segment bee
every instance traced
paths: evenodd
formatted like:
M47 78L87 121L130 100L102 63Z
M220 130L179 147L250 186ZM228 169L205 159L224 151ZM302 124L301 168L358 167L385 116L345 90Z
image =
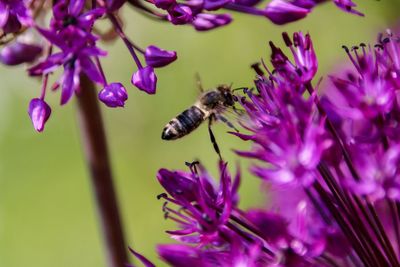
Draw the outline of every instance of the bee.
M211 141L217 153L221 157L220 152L213 133L211 129L212 122L218 120L223 122L237 131L235 127L222 115L227 108L234 108L236 97L232 94L231 86L225 85L220 85L213 89L205 91L203 90L198 79L198 85L202 93L200 95L195 103L190 107L172 119L170 121L164 128L161 136L163 140L175 140L184 137L199 127L202 123L208 119L208 128Z

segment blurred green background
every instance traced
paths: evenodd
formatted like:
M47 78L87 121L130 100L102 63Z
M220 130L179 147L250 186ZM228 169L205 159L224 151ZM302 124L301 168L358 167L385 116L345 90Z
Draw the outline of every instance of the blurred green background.
M233 83L236 87L250 85L254 75L249 65L263 57L269 59L268 40L281 44L281 31L293 32L299 30L311 33L319 60L320 76L346 57L340 45L351 45L374 40L376 32L394 26L400 9L399 0L358 0L359 9L367 14L365 18L350 15L340 11L330 2L317 7L305 20L285 26L275 26L263 18L234 14L235 21L227 27L204 33L199 33L186 26L175 27L166 23L151 21L131 9L128 5L124 7L123 17L126 21L126 32L137 44L143 47L152 44L178 52L179 60L168 67L157 70L158 80L158 93L151 97L130 86L130 77L135 67L125 48L120 41L104 45L110 56L102 61L109 81L123 81L129 92L129 99L125 109L103 109L119 200L128 244L160 265L155 252L155 244L171 242L164 231L175 226L169 221L165 221L161 211L162 201L157 201L156 195L163 192L154 175L160 167L175 168L184 168L184 162L198 158L210 169L215 170L217 158L211 146L205 125L184 139L172 142L163 142L160 137L164 125L175 115L186 108L195 100L198 93L195 87L194 74L199 71L205 87L212 87L221 83ZM83 161L80 138L74 101L63 107L58 106L60 93L49 93L48 98L54 110L44 133L39 134L34 131L26 111L30 98L39 96L40 86L38 81L28 78L22 68L5 68L0 66L0 267L41 266L87 266L105 267L105 261L87 169ZM241 204L243 208L263 205L264 199L259 188L259 181L245 172L241 192ZM248 146L226 133L227 129L224 125L217 125L215 130L220 146L232 169L237 159L232 152L231 148L244 148ZM243 171L248 164L242 160Z

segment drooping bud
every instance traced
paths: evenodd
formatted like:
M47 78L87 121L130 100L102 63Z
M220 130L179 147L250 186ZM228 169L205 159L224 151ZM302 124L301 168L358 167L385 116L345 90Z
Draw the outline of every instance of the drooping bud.
M154 94L156 91L157 78L154 72L154 71L153 67L149 66L147 66L143 68L136 71L132 76L131 83L141 90L145 91L149 94Z
M31 62L35 60L42 52L42 47L37 45L24 43L17 41L12 43L11 43L4 47L0 52L0 62L6 65L16 65Z
M98 96L101 101L106 105L113 108L116 107L124 107L125 102L128 98L128 95L126 90L122 84L120 83L111 83L106 86L99 92Z
M274 23L280 25L295 21L306 17L310 10L293 4L286 1L280 0L272 0L267 6L265 12L267 17Z
M167 65L171 63L177 59L177 56L175 51L170 51L161 49L155 46L151 45L152 46L148 46L145 52L145 58L147 65L151 66L155 68L158 67L162 67Z
M168 20L172 22L172 23L176 25L180 25L185 24L189 22L193 19L192 12L192 10L187 6L177 4L168 10Z
M39 98L35 98L30 101L28 112L28 113L31 119L33 125L36 131L41 132L45 129L44 128L46 122L50 116L51 112L51 109L49 105L43 100Z
M197 15L195 20L191 23L197 31L205 31L229 24L232 20L231 16L228 14L210 14L202 13Z

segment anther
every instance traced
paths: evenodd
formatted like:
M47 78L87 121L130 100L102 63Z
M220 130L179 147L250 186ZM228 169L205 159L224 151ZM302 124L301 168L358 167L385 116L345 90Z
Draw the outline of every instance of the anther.
M287 32L283 32L282 35L284 41L286 45L287 46L289 47L293 45L293 44Z
M160 200L162 198L166 198L169 196L165 193L160 193L162 194L157 195L157 199Z
M258 75L263 76L264 74L265 73L261 70L260 65L260 63L258 62L254 63L251 65L252 70L253 68L254 70Z

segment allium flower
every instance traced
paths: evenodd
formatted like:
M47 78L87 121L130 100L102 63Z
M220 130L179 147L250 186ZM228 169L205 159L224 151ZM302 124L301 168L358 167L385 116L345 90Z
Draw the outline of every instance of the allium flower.
M109 107L124 107L125 103L125 102L128 98L128 94L127 94L126 90L121 83L113 83L106 85L99 93L99 99Z
M222 242L221 232L225 228L232 209L236 203L235 198L238 182L240 177L239 173L232 185L231 177L227 170L226 164L221 163L220 168L220 172L221 178L219 186L216 186L210 176L201 165L199 165L200 173L197 173L197 169L192 169L192 173L187 173L179 171L171 171L164 169L160 170L157 177L161 184L173 199L169 201L169 197L162 195L161 196L171 203L179 206L185 210L185 213L180 213L169 207L167 203L164 206L166 217L173 219L181 224L181 229L174 231L167 231L173 238L189 243L196 243L202 246L209 244Z
M21 29L22 25L26 26L30 26L32 23L31 13L27 6L29 3L29 1L21 0L2 0L0 3L0 28L5 34L18 32Z
M33 125L36 131L40 132L44 130L44 128L45 124L50 116L51 112L51 109L49 105L43 100L39 98L36 98L31 100L29 106L28 113L31 119Z
M400 238L400 225L398 219L399 196L398 167L400 152L397 131L399 107L396 98L399 49L399 40L390 33L388 37L380 38L381 42L373 48L363 44L350 50L345 48L356 70L347 72L346 78L331 77L333 87L327 88L321 101L311 83L317 68L317 62L310 38L295 33L294 46L299 48L295 52L290 39L284 34L285 42L293 52L295 63L291 62L281 50L273 45L271 61L274 67L273 71L256 69L258 75L255 81L256 93L245 89L246 97L237 97L247 114L247 118L242 125L251 133L233 133L241 138L254 144L252 151L238 152L241 156L255 158L259 161L250 169L257 176L265 180L273 187L285 187L286 192L281 191L271 205L279 213L264 215L262 211L251 211L247 218L262 230L267 225L271 247L284 241L296 255L293 266L310 266L304 260L323 258L323 262L317 263L332 266L345 266L343 260L352 255L356 257L350 260L355 266L398 266L400 261L395 251ZM304 195L287 205L282 203L299 194ZM287 261L284 266L290 266Z
M65 31L62 36L58 36L49 31L41 30L42 34L49 40L58 45L61 51L52 55L42 62L29 69L31 75L43 75L51 73L59 66L63 66L64 72L60 80L59 84L62 84L61 104L65 104L69 101L73 94L79 90L79 76L83 73L87 75L92 80L103 85L104 80L98 68L94 63L92 58L100 56L106 56L105 52L94 46L88 43L96 41L89 35L88 35L83 32L72 29L69 32ZM66 41L65 36L72 38L76 41L71 43Z

